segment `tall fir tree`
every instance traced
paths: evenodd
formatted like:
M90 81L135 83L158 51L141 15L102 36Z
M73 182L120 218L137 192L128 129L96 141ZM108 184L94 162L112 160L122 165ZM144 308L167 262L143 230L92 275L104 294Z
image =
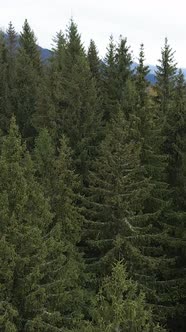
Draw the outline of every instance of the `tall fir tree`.
M107 129L107 135L100 148L100 156L93 165L90 175L90 184L85 201L87 208L85 212L86 219L85 226L85 243L87 243L87 248L85 245L85 251L87 258L87 263L90 263L90 268L100 275L105 275L110 269L114 259L124 258L127 262L129 269L136 270L144 268L146 258L141 254L140 249L136 242L141 232L144 234L143 227L145 225L140 225L141 213L144 200L148 197L149 191L149 185L143 174L143 168L140 164L140 145L130 138L129 125L125 118L124 112L119 111L110 124Z
M132 72L131 68L132 62L132 55L130 51L130 46L127 45L127 38L123 38L121 35L118 45L116 49L116 61L117 75L117 79L118 83L117 84L117 88L118 100L120 101L124 98L124 94L126 99L125 89L125 85L127 81L131 78Z
M48 226L51 222L51 215L48 203L44 198L41 188L35 180L33 166L30 157L25 149L25 145L21 143L21 139L14 117L11 122L9 134L5 138L1 150L0 162L1 166L1 174L0 178L1 186L1 190L0 194L1 198L1 275L1 329L5 331L33 331L33 325L40 331L39 326L43 322L42 315L44 311L45 295L45 291L41 284L43 274L42 270L46 255L46 247L43 240L43 236Z
M175 84L176 69L176 65L177 65L174 58L174 52L168 43L168 39L166 37L165 40L164 46L161 51L161 57L159 60L159 65L157 65L156 76L157 84L156 82L157 96L157 101L159 105L160 113L161 111L162 120L165 120L164 117L171 106L171 104L173 97L173 92Z
M186 138L186 87L184 78L183 74L180 69L176 78L174 96L173 106L169 113L168 113L165 130L166 139L164 144L164 148L169 157L167 171L167 180L171 187L172 194L173 198L173 203L176 208L180 210L184 211L186 207L185 204L185 196L186 198L185 185L186 181L185 176L185 164L184 166L186 152L185 148Z
M34 157L37 169L37 174L45 191L45 195L49 198L54 216L53 222L49 229L46 242L48 250L47 255L48 260L46 274L44 281L48 296L47 299L47 308L48 312L56 314L56 327L61 328L65 328L70 331L77 327L84 314L87 299L86 290L82 289L85 282L84 263L77 247L81 237L81 231L82 217L80 209L77 205L79 199L78 188L78 178L75 174L72 166L71 151L67 144L66 138L62 137L58 157L54 156L55 150L50 137L46 130L42 130L37 139L35 148Z
M38 70L42 69L41 68L40 54L36 43L37 41L36 37L27 20L27 18L24 22L22 30L20 34L19 42L21 51L24 52L32 63L34 68Z
M62 31L61 31L56 34L56 36L53 40L54 44L51 55L51 58L49 59L47 68L45 70L42 81L41 80L39 95L36 106L36 113L33 120L35 129L39 133L41 129L46 128L55 141L59 140L59 136L61 124L61 101L62 97L61 93L62 89L62 84L64 65L64 53L66 41Z
M96 90L95 81L92 79L90 70L84 49L81 43L81 39L75 23L71 20L70 24L67 30L67 41L65 49L64 62L62 74L60 78L60 83L58 91L58 111L59 117L58 136L59 138L63 132L69 139L70 145L74 151L74 157L76 161L76 167L84 182L87 175L88 165L95 152L97 143L97 133L99 129L101 116L98 111L97 93Z
M112 37L111 37L105 60L103 76L104 102L103 101L105 115L104 116L106 122L111 119L117 111L119 105L125 111L127 117L130 111L134 106L134 99L133 93L135 93L135 88L133 83L131 66L132 64L132 57L129 46L127 46L127 39L120 37L120 40L117 46L115 45Z
M39 92L39 86L42 68L41 64L40 55L36 43L36 38L26 19L23 26L23 30L20 35L19 41L20 45L17 56L16 67L16 99L15 110L14 110L22 136L26 139L30 146L34 145L33 144L33 139L35 135L35 129L33 123L33 118L35 114L36 110L36 105Z
M185 107L184 95L185 91L183 78L181 74L176 75L176 66L174 58L174 54L166 38L164 47L162 50L162 58L156 74L157 78L157 103L159 112L159 121L161 121L161 131L162 137L161 150L167 158L166 177L166 181L169 186L168 198L170 202L169 207L165 213L164 222L164 228L167 232L167 236L164 241L164 250L166 255L173 261L172 266L164 270L162 277L166 284L166 290L160 287L160 291L162 294L162 305L166 307L168 323L171 331L183 331L185 323L185 298L183 295L185 292L184 264L185 250L185 213L184 208L179 205L183 198L178 196L177 204L175 199L176 195L176 191L184 187L177 182L180 174L184 183L184 170L183 163L185 151L184 145ZM178 139L181 133L181 140Z
M5 39L3 32L0 32L0 127L3 133L7 133L9 127L9 123L11 115L11 104L9 96L10 92L8 81L8 54Z
M168 161L166 171L166 178L170 188L169 199L171 200L171 204L170 208L167 212L167 225L168 233L166 253L168 257L173 257L175 260L174 266L167 271L167 276L170 296L171 300L168 298L173 307L173 314L169 313L169 325L173 331L183 331L186 321L185 311L186 303L185 292L186 288L185 275L185 250L186 228L185 219L186 221L186 207L185 203L186 197L186 183L185 160L186 152L185 147L186 137L185 139L186 127L186 94L184 77L180 70L176 78L173 103L167 114L166 121L164 128L165 142L164 140L163 149L168 157Z
M116 111L118 105L117 98L117 82L116 61L116 46L113 39L113 36L111 36L109 42L106 55L104 60L103 71L103 108L104 112L103 117L105 122L109 121L114 115Z
M145 59L144 46L142 43L140 46L139 58L138 59L139 63L136 69L136 73L135 77L136 85L139 97L138 103L140 108L143 108L146 104L148 97L148 93L147 89L149 85L148 81L147 80L147 75L148 75L150 71L149 66L145 65Z
M9 55L12 60L15 56L16 51L18 44L17 46L18 42L18 36L13 25L11 21L10 20L8 27L7 32L6 30L7 38L7 46Z
M18 36L12 23L11 21L8 26L8 28L6 32L7 38L6 37L7 53L7 77L9 89L9 93L10 111L10 115L11 117L14 112L15 114L16 100L16 59L18 47Z
M99 86L101 79L101 62L98 55L98 51L95 43L91 38L88 50L88 54L87 55L90 68L92 75L95 78L96 82L98 85Z

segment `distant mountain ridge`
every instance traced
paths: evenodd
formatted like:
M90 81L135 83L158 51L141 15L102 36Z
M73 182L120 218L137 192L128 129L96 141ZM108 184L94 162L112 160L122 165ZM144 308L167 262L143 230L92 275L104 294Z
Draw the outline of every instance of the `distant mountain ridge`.
M51 56L52 55L52 51L48 49L44 48L43 48L38 45L38 49L41 55L41 59L44 61L48 60Z
M40 47L42 46L37 45L39 51L41 56L41 59L44 61L50 58L52 53L52 51L48 49L44 48ZM17 46L15 47L19 47L19 34L17 37ZM5 38L5 40L8 38L6 33L3 33L3 34Z

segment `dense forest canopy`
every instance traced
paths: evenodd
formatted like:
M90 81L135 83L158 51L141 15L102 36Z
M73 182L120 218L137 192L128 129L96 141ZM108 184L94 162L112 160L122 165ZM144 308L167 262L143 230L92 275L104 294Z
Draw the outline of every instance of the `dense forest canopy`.
M167 39L162 47L156 71L156 82L153 86L146 80L150 68L145 65L145 52L143 43L139 48L138 66L133 70L131 49L126 38L121 37L117 43L111 36L104 59L100 59L96 43L92 39L86 53L76 23L71 19L65 34L60 30L54 39L54 46L48 61L42 60L35 35L26 19L19 37L12 24L8 26L6 33L0 32L0 331L9 332L164 332L184 332L186 328L186 112L186 87L182 71L178 70L174 53Z

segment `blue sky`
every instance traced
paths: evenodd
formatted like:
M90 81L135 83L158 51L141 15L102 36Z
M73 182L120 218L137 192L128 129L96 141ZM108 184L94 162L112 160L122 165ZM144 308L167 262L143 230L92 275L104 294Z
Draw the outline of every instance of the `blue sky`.
M144 43L146 52L146 63L155 64L160 56L161 48L164 42L164 38L167 36L170 44L176 52L175 56L179 66L186 67L186 21L185 17L186 9L186 0L157 0L153 1L143 0L117 0L113 1L105 0L44 0L0 0L0 27L6 29L9 21L12 21L17 31L20 31L25 18L27 18L36 35L39 44L44 47L50 48L52 43L52 39L60 29L65 30L71 16L72 16L77 24L86 48L91 37L94 39L102 56L104 55L111 33L117 41L120 34L127 38L133 52L135 61L138 54L139 46L142 41Z

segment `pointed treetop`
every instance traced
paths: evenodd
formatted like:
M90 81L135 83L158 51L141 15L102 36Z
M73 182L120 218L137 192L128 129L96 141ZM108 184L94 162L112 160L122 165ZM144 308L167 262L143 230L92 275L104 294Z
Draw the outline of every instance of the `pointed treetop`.
M25 47L25 49L28 45L29 40L32 43L36 43L36 39L37 40L34 33L29 24L26 18L25 20L22 28L22 32L20 32L20 42L21 46Z
M17 32L16 32L14 27L11 21L10 21L8 25L8 30L7 28L6 32L10 40L12 38L13 39L17 38Z
M137 73L141 74L140 73L146 74L145 75L145 76L149 73L150 69L149 71L149 66L145 66L144 62L145 62L144 46L143 42L140 46L139 59L138 57L139 64L137 68Z
M21 31L19 40L20 46L20 52L24 51L24 52L29 59L30 59L33 64L35 68L40 69L40 55L39 53L37 43L36 45L37 40L34 33L29 24L27 20L27 18L24 23L22 33Z
M100 60L98 54L97 48L95 43L91 38L90 43L88 50L88 54L87 55L90 68L91 72L93 76L94 77L99 80L100 76Z
M66 40L63 32L62 31L61 29L59 32L57 32L55 37L53 38L54 46L52 49L54 52L60 53L61 49L63 49L66 43Z
M81 55L85 54L83 46L81 42L81 37L78 31L78 29L77 25L71 17L71 19L69 25L67 26L67 30L66 34L67 38L67 46L68 54L70 54L72 58L72 59L79 55Z
M114 42L113 35L111 35L109 39L109 44L107 48L106 58L105 59L105 63L110 66L113 66L115 64L115 60L116 46Z
M122 38L124 37L120 36L120 40L117 47L116 52L116 64L117 68L118 88L118 93L119 99L122 98L123 90L126 83L128 79L130 79L133 72L131 68L132 62L132 55L130 50L130 46L127 45L127 38Z
M57 67L59 71L63 68L64 57L66 46L66 40L64 35L62 31L63 30L60 30L53 39L54 45L52 49L53 53L53 57L51 59L53 62Z
M138 102L140 108L145 106L145 104L147 100L148 93L147 92L147 88L149 85L149 84L146 77L147 77L148 73L150 72L149 67L144 64L145 61L144 46L142 43L140 46L139 59L138 57L139 64L136 69L136 85L139 98Z
M173 51L168 42L167 36L165 39L164 46L161 50L161 59L158 60L159 64L157 67L156 76L157 76L157 80L160 80L161 77L165 77L163 78L166 79L172 78L175 76L177 68L176 69L177 64L175 61L175 56L174 58L175 52L176 51Z
M17 48L18 38L18 34L17 34L13 25L11 21L10 20L8 27L7 32L6 30L7 36L7 45L9 53L9 54L12 58L15 54L16 48Z
M120 36L120 40L118 44L116 55L116 59L119 66L122 68L123 66L130 67L130 66L132 63L132 55L130 50L130 46L127 45L127 38L122 38L124 37Z
M94 40L91 39L90 42L88 49L88 56L95 55L93 56L98 57L98 51L95 43Z
M10 21L8 25L8 30L7 28L6 33L10 36L17 36L17 34L13 25L11 21Z
M174 55L175 53L172 49L168 43L168 39L166 37L165 40L164 46L161 51L161 59L159 59L159 64L157 67L156 74L156 78L157 100L160 106L161 112L163 116L163 114L165 115L168 111L171 106L174 94L175 80L176 80L177 64L175 61Z

